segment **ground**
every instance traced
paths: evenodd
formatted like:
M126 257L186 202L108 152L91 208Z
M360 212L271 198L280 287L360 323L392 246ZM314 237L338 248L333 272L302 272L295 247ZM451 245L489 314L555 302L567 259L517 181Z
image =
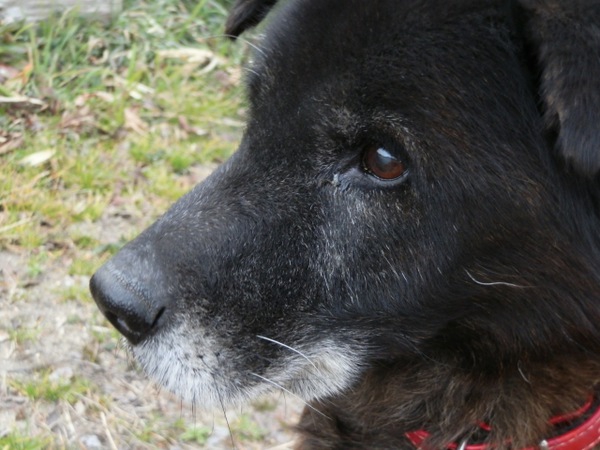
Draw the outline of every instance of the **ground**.
M71 12L37 24L0 24L0 449L114 449L179 448L246 449L289 448L293 437L288 425L296 422L301 407L299 400L278 393L235 411L203 411L200 405L189 405L159 389L138 370L125 351L116 332L97 310L87 288L90 275L104 262L235 150L243 129L245 113L241 82L249 48L244 42L232 43L221 35L229 0L125 0L123 13L108 23L79 18Z

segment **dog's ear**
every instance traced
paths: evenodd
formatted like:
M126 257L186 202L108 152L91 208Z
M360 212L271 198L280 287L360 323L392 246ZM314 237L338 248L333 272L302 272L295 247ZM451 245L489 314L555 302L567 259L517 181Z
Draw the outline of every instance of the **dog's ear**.
M231 10L226 22L225 29L226 34L233 38L235 38L247 29L252 27L259 23L267 14L277 1L278 0L237 0Z
M536 61L535 65L539 76L540 95L544 111L546 126L556 137L556 150L570 169L583 176L594 178L600 173L600 0L518 0L525 11L525 36Z

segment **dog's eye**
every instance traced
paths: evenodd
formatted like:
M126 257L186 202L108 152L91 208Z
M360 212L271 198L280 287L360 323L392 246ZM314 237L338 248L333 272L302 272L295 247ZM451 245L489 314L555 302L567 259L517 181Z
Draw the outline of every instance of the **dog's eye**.
M363 156L363 165L366 172L382 180L393 180L402 176L406 171L406 167L403 161L394 155L389 151L383 147L377 146L370 146L365 152Z

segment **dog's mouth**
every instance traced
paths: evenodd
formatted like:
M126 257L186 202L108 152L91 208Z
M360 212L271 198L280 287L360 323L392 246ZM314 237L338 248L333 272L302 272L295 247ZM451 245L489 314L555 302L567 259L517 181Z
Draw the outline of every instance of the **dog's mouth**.
M192 404L209 409L240 405L271 391L281 391L305 402L333 395L346 389L358 378L361 365L361 352L345 343L327 339L300 350L263 336L256 336L257 351L251 356L230 344L226 346L208 332L191 334L188 324L182 323L157 334L135 345L126 342L126 347L147 375L162 387ZM265 358L259 353L262 343L279 347L283 353L279 358L264 365Z

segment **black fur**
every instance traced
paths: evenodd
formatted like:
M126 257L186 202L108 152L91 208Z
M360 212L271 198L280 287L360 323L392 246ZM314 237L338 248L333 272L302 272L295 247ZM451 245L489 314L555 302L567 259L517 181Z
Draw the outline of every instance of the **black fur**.
M271 7L275 4L277 0L239 0L235 4L230 13L225 26L225 31L227 35L234 38L241 34L244 30L257 24L266 16Z
M239 152L95 274L90 287L102 311L134 343L132 350L149 373L171 389L203 403L235 403L278 384L310 401L299 426L302 449L410 449L404 433L424 427L433 434L428 444L434 450L475 432L474 424L484 419L493 425L488 440L499 448L533 446L546 437L548 417L577 407L596 386L600 377L600 1L288 0L275 12L248 76L249 120ZM394 182L377 179L364 164L364 153L380 146L401 160L408 171ZM275 2L238 0L227 26L235 36L260 20Z

